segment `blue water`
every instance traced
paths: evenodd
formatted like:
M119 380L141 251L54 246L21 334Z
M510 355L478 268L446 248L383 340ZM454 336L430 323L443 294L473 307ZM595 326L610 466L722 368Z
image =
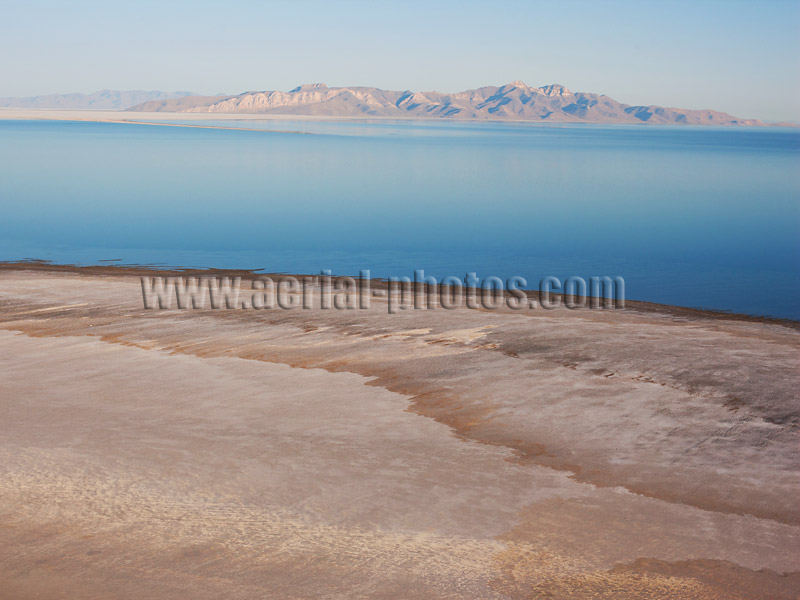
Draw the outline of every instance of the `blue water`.
M800 137L797 129L563 125L559 126L456 122L225 121L217 125L263 129L251 131L82 122L0 121L0 261L32 258L89 264L116 258L125 263L251 268L288 272L353 274L369 268L374 276L412 275L415 268L432 275L524 276L534 289L543 276L623 276L628 299L800 319Z

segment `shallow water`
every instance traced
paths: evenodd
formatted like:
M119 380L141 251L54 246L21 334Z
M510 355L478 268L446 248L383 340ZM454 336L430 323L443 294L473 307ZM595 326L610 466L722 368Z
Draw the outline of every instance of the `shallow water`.
M252 268L289 272L354 274L368 268L373 276L403 276L423 268L428 275L524 276L533 289L544 276L623 276L630 299L800 319L800 134L796 129L502 124L492 123L221 120L202 123L263 130L255 131L82 122L0 121L0 260L31 258L84 263L113 259L126 263Z

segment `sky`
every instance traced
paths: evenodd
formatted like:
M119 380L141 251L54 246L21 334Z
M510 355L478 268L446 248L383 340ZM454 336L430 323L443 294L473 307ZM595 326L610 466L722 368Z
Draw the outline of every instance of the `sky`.
M534 86L559 83L575 91L602 93L624 103L721 110L745 118L800 121L800 0L546 1L363 1L151 1L0 0L0 96L23 96L111 89L186 90L204 94L230 94L253 90L288 90L302 83L324 82L331 86L363 85L388 89L451 92L520 80Z

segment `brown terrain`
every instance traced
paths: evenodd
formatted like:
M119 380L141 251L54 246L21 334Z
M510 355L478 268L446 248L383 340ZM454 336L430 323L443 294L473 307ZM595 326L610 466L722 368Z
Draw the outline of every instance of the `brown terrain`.
M144 310L138 269L4 265L0 275L0 597L17 599L484 598L490 599L583 598L787 599L800 597L800 449L798 445L800 336L796 322L774 322L632 303L622 310L407 310L388 315L385 299L375 298L369 310Z

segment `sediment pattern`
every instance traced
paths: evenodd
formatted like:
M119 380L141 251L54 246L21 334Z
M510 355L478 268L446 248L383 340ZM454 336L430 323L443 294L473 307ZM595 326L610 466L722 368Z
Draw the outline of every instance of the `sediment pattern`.
M389 316L381 300L369 310L144 310L137 278L120 271L41 270L0 269L0 566L0 586L18 597L141 598L307 598L311 597L432 598L797 598L800 593L800 527L795 498L800 485L797 444L800 343L796 327L670 311L612 310L545 311L411 310Z

